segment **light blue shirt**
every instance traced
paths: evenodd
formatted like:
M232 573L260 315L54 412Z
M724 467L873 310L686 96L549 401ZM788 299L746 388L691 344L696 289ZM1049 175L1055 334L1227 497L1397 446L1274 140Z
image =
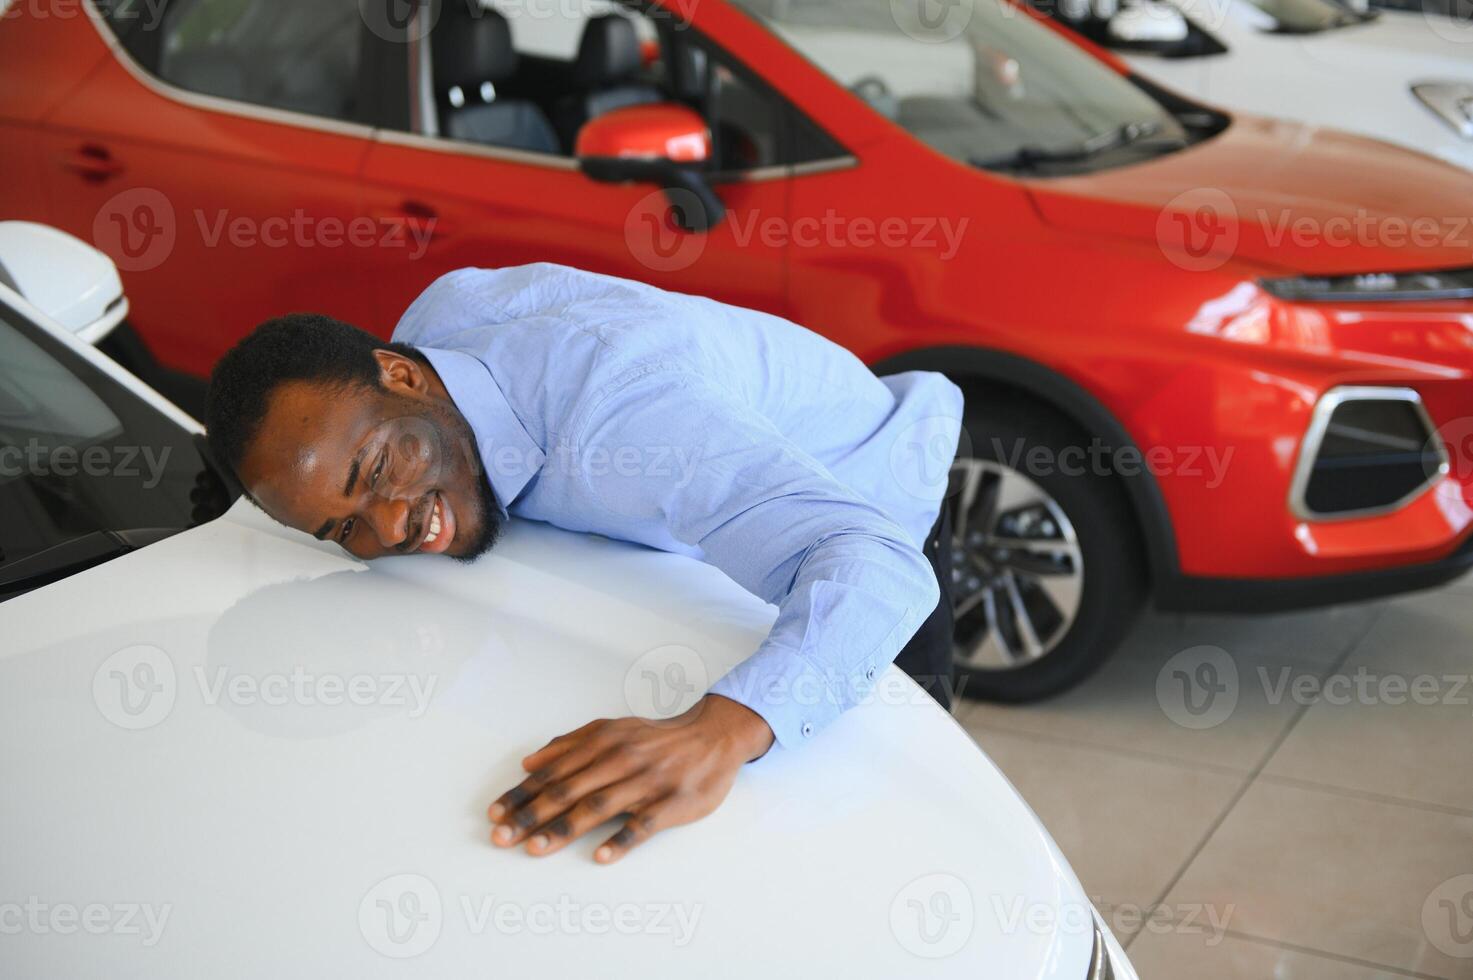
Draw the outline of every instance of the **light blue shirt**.
M504 513L699 557L778 609L776 621L759 649L710 688L763 716L784 748L799 746L863 697L938 603L939 587L921 548L937 516L961 428L961 391L940 374L913 372L879 379L849 351L780 317L556 265L536 264L497 270L461 269L436 280L407 310L392 336L423 351L473 431L488 478Z

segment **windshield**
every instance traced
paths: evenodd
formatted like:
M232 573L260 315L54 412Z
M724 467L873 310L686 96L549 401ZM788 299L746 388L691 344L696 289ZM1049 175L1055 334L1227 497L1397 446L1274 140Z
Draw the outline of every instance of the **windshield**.
M915 0L733 0L815 64L923 142L954 158L984 166L1008 167L1041 159L1079 169L1086 161L1125 151L1147 136L1155 146L1182 145L1184 130L1165 108L1120 75L1007 2L941 5ZM926 16L927 6L951 13L936 20Z
M1362 22L1375 15L1367 13L1359 13L1333 0L1249 0L1252 4L1275 21L1281 31L1288 33L1311 33Z
M135 541L159 537L157 533L140 537L136 532L179 531L220 511L218 489L190 434L0 302L0 582L0 600L25 590L16 569L45 572L46 554L57 554L74 563L79 555L115 553L129 549L115 540L110 548L69 546L102 532L119 533ZM191 500L192 495L216 505L200 507Z

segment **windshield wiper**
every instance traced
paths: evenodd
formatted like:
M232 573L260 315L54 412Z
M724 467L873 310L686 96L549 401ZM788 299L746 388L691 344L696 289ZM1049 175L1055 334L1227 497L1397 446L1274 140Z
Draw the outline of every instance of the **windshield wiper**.
M0 599L62 579L178 533L179 528L148 528L115 531L99 530L66 540L37 552L0 565Z
M1106 152L1138 143L1158 133L1162 127L1158 121L1127 123L1074 145L1060 148L1047 148L1025 145L1009 154L994 158L973 158L969 161L974 165L986 169L1010 169L1035 166L1039 164L1083 162ZM1178 148L1186 145L1186 141L1176 137L1169 137L1159 141L1164 145L1170 145Z

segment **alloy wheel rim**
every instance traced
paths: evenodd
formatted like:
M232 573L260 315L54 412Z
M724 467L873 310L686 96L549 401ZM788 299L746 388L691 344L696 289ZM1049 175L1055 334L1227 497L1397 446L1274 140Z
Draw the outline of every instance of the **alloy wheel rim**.
M1024 474L994 461L962 457L953 465L947 505L952 510L952 593L955 621L955 656L958 666L975 671L1005 671L1035 663L1050 654L1068 633L1082 602L1084 578L1082 554L1072 522L1050 494Z

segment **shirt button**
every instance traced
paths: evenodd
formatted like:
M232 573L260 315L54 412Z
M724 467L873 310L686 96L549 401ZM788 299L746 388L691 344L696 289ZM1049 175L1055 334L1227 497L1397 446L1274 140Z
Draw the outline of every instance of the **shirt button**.
M805 737L810 737L813 733L814 729L812 724L808 722L804 722L801 728L801 734Z

